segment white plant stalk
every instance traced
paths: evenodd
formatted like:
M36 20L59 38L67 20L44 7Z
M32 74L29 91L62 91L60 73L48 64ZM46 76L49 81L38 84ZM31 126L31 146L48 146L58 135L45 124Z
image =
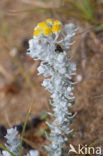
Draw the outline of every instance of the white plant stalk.
M7 140L7 144L5 145L8 150L14 154L16 155L14 156L18 156L20 143L20 139L18 137L18 130L17 132L16 128L10 128L12 129L7 129L7 133L5 137ZM7 151L3 151L2 154L2 156L10 156L12 155L7 152Z
M53 107L53 113L48 113L53 117L54 121L51 123L47 123L51 130L51 132L49 136L47 136L51 143L50 145L46 147L46 149L50 154L52 156L68 156L68 152L67 149L66 144L68 140L68 136L71 131L69 127L74 116L69 112L69 108L73 105L75 97L74 98L73 92L74 84L72 81L72 75L75 75L75 71L76 69L75 65L70 62L71 58L66 55L71 52L68 50L73 43L72 40L75 35L76 30L73 24L69 24L63 25L60 21L56 20L57 21L52 21L52 19L49 19L45 22L40 23L35 27L34 32L34 36L32 37L34 38L29 41L29 45L28 54L33 58L37 60L41 60L41 64L38 68L39 74L43 74L45 78L45 79L42 84L51 94L51 99L52 99L50 103Z

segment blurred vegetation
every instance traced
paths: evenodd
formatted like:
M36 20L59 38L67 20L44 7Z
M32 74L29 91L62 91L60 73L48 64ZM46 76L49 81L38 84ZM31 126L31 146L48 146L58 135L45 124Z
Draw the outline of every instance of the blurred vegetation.
M77 1L73 0L67 0L68 4L70 8L68 11L69 12L73 15L79 18L80 19L81 19L85 20L89 22L93 22L97 19L95 19L96 5L96 1L92 0L75 0Z
M44 110L41 115L40 118L42 120L46 120L48 116L48 112Z
M93 25L94 26L93 29L94 31L98 31L103 30L103 22L99 21L100 20L96 18L97 12L98 1L94 0L75 0L77 1L73 0L67 0L68 6L68 14L69 14L77 19L79 19L81 21L88 23L89 25Z

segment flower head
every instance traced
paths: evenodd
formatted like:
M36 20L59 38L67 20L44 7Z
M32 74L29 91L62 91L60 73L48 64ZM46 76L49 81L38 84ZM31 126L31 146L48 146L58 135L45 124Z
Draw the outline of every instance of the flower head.
M42 32L40 28L39 27L35 29L33 33L33 34L35 37L39 37L40 36Z
M42 23L39 23L36 25L42 29L45 29L43 28L48 26L49 25L45 22L40 22Z
M52 32L57 34L58 33L61 31L61 25L57 24L54 24L52 28Z
M45 21L49 24L52 24L53 22L54 21L50 18Z
M45 21L38 23L36 27L34 29L33 35L38 38L39 37L42 35L47 36L54 34L57 34L61 31L62 27L61 28L62 24L59 20L56 20L54 21L50 18Z
M46 37L47 36L51 35L52 31L52 29L48 26L43 29L43 33Z
M61 25L62 24L61 21L57 20L56 20L52 23L55 25L56 24L60 24Z

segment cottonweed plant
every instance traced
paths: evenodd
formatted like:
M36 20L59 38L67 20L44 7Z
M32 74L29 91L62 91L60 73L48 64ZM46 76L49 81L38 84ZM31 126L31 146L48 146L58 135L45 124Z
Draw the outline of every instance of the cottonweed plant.
M69 113L69 108L73 105L74 101L75 98L73 94L74 82L72 82L72 75L75 75L75 71L76 69L75 64L71 63L71 59L70 55L68 58L68 53L70 53L69 47L74 43L72 40L77 30L74 26L73 24L68 24L64 25L58 20L53 21L52 19L47 19L46 21L36 24L38 25L34 28L33 39L29 40L29 46L28 53L33 59L37 60L41 60L40 67L39 65L38 70L39 74L43 74L45 78L42 84L51 94L50 106L51 104L53 108L52 114L51 112L49 113L52 117L53 118L53 122L51 123L47 122L47 124L51 130L51 131L50 135L47 135L48 140L52 143L51 144L45 147L51 156L67 156L68 154L67 147L66 145L68 140L68 136L71 131L69 127L74 116L70 111Z
M0 144L0 148L4 149L3 150L0 154L0 156L20 156L22 155L23 147L22 148L23 139L26 127L29 117L30 113L30 108L26 116L22 132L21 136L19 135L19 131L18 133L16 126L15 128L7 129L7 133L5 137L5 138L7 142L5 145L6 146L4 146ZM31 150L33 151L30 150L25 156L36 156L32 153L36 152L34 153L38 153L39 156L39 152L35 150L36 151Z
M21 154L23 150L23 147L21 147L21 153L20 150L20 145L21 143L19 134L16 128L10 128L12 129L7 129L7 133L5 137L7 141L7 142L4 147L3 145L2 148L4 149L1 153L0 151L0 156L19 156L23 155ZM39 152L36 150L31 150L25 155L23 156L34 156L38 155L39 156Z
M17 130L15 129L17 128L10 128L12 129L8 129L7 132L6 136L5 137L7 140L7 144L5 145L6 149L7 150L2 151L2 154L0 156L12 156L10 155L18 156L20 143L19 135Z

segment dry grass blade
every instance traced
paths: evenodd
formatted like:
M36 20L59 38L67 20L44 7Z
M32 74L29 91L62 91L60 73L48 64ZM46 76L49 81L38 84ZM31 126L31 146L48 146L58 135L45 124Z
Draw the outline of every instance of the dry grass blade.
M96 33L90 32L90 36L94 42L100 52L103 54L103 45L102 44L95 34Z
M0 66L0 73L3 74L4 77L10 80L10 82L12 82L14 78L13 75L12 75L5 69L6 68L1 65Z

